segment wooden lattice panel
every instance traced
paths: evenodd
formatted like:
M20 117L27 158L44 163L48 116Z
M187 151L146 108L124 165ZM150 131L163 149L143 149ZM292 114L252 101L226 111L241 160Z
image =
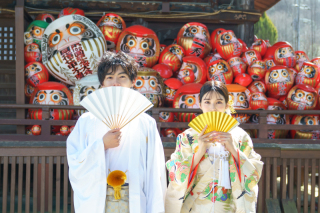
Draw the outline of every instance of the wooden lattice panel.
M0 61L2 62L6 61L7 62L14 63L14 62L16 59L15 54L16 56L15 49L15 32L14 21L6 19L0 19Z

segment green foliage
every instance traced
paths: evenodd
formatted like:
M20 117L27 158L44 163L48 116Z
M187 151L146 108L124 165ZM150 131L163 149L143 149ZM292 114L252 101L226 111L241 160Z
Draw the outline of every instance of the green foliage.
M277 29L271 20L265 12L264 12L260 18L260 19L254 26L254 33L258 38L266 40L269 40L270 44L272 45L277 42L278 37L278 33Z

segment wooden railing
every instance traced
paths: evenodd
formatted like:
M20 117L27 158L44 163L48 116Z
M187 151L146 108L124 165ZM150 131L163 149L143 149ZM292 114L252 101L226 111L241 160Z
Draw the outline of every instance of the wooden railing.
M20 110L23 109L42 109L42 116L43 120L19 119L0 119L0 125L15 125L19 126L32 125L41 125L41 135L36 136L21 134L1 134L1 140L4 141L65 141L67 137L65 136L61 136L51 135L51 126L58 125L56 126L65 125L69 125L67 126L75 125L76 121L74 120L49 120L50 116L50 109L66 109L83 110L84 108L80 106L68 106L46 105L35 105L25 104L21 105L13 104L0 104L0 108L8 108ZM268 139L268 130L271 129L294 130L320 130L320 125L283 125L267 124L267 114L282 114L295 115L299 114L303 115L310 114L315 114L320 115L320 110L307 110L303 111L295 110L276 110L272 111L266 110L242 110L241 113L254 114L259 114L259 124L248 124L250 123L241 124L240 127L244 129L254 129L258 130L258 138L254 138L252 139L254 143L266 143L289 144L320 144L320 139ZM152 108L151 111L152 115L157 122L159 130L162 128L188 128L188 122L167 122L169 123L159 122L159 116L160 112L173 112L196 113L201 113L201 110L197 109L186 109L164 108ZM162 140L166 145L171 146L175 142L175 138L171 138L163 137Z

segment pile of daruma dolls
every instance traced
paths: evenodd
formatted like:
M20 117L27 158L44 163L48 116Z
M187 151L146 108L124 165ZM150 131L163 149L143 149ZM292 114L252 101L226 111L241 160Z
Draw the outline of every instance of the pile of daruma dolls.
M226 84L234 103L234 107L238 114L232 115L241 123L258 123L258 115L241 114L241 110L315 110L320 109L320 57L310 60L304 51L294 51L290 43L286 42L278 42L271 46L267 40L255 38L253 44L249 47L230 30L219 28L210 33L207 27L203 24L195 22L188 23L182 26L173 44L169 45L160 44L156 32L139 24L127 27L124 21L119 15L111 13L105 14L96 24L87 18L82 10L74 8L64 8L56 20L51 14L40 14L30 25L25 33L25 59L26 83L25 92L29 104L78 105L82 99L100 87L97 75L98 64L105 51L122 51L132 56L140 66L134 88L150 100L157 107L182 108L199 108L199 94L201 86L207 81L216 80L221 81ZM319 115L298 115L292 116L281 114L268 114L266 123L282 125L288 124L309 125L319 125ZM275 129L268 132L268 138L320 138L319 131L292 131ZM196 113L181 113L161 112L160 117L160 122L189 122L195 117ZM67 110L53 109L50 113L50 119L59 120L67 120L76 119L83 114L84 110ZM63 126L52 126L52 134L61 135L68 135L73 127ZM162 137L175 137L183 130L175 128L161 130ZM42 119L42 109L29 109L28 118L33 119ZM35 125L27 129L27 134L40 134L41 126ZM252 138L257 136L257 130L248 130Z

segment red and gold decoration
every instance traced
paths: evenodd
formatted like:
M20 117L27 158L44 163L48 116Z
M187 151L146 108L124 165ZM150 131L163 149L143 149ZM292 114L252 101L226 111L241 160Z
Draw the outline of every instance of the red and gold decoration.
M233 72L233 76L235 77L239 74L245 73L247 70L247 64L245 63L244 62L240 57L233 57L231 58L227 61L231 68L232 68Z
M58 16L58 18L60 18L64 16L73 15L78 15L85 16L85 15L84 11L78 8L74 8L68 7L69 8L65 8L62 10L61 11Z
M295 115L292 119L291 124L298 125L320 125L319 120L319 116L317 115ZM318 130L291 130L291 137L295 139L319 139L320 137L320 131Z
M301 68L304 62L308 62L310 61L307 55L304 51L295 51L296 63L296 70L300 71Z
M42 60L42 56L40 50L39 45L35 43L31 43L31 44L26 45L24 51L24 55L25 61L26 63L33 62L41 62Z
M261 39L258 39L255 41L254 42L250 48L251 49L253 49L259 52L262 57L264 56L266 52L268 47L267 46L266 42L265 41Z
M173 107L173 103L174 97L176 93L177 90L183 85L182 82L175 78L171 78L164 81L166 94L165 99L165 105L168 107Z
M165 90L163 80L159 73L156 71L150 68L145 67L141 67L138 71L138 76L135 83L134 88L142 94L147 98L153 103L154 107L159 107L163 106L164 102L165 94Z
M229 64L224 60L220 59L217 60L213 62L208 65L208 70L207 75L209 80L215 80L223 82L225 84L231 84L233 80L233 71Z
M271 68L270 68L267 72L265 76L265 82L268 92L268 96L276 98L283 95L287 95L289 91L292 87L294 83L294 80L290 74L292 72L285 66L276 66Z
M268 103L267 98L264 93L260 92L255 92L251 94L251 98L250 103L251 109L256 110L267 110L268 106Z
M237 112L236 114L232 114L232 118L233 117L240 123L244 123L248 121L250 117L250 115L249 114L241 113L241 110L249 110L251 109L250 105L251 95L250 91L245 87L240 85L234 84L233 84L226 85L226 86L229 92L229 95L233 101L234 105L233 107Z
M233 57L239 57L241 54L242 50L242 46L241 44L236 37L233 31L231 30L228 30L221 32L217 37L215 44L214 44L217 51L225 61Z
M63 136L68 136L70 134L70 130L68 126L64 125L62 126L61 126L60 130L60 134Z
M126 28L120 35L116 48L117 51L122 51L132 56L141 67L153 67L157 62L159 58L160 52L160 44L157 36L154 31L150 29L140 25L133 25L133 26Z
M258 92L265 93L266 93L267 90L266 87L265 83L262 81L253 81L248 87L249 91L252 93Z
M25 67L25 75L27 84L28 84L34 87L38 85L48 81L49 79L49 75L48 71L44 65L42 63L38 62L29 62Z
M173 73L174 72L178 71L181 67L182 63L182 60L185 55L185 50L181 46L176 44L172 44L172 45L167 46L162 52L159 58L159 62L157 63L163 63L169 65L172 69Z
M319 70L318 66L310 62L304 62L302 66L295 79L295 83L298 84L305 84L314 87L318 84L320 79L318 78L320 77Z
M173 74L171 67L169 65L163 63L157 64L151 68L157 71L163 79L165 81L167 79L171 78Z
M187 84L180 87L177 91L174 97L173 106L173 108L183 108L181 109L187 108L191 108L198 109L200 106L199 102L199 98L200 90L202 86L202 84L198 83L190 83L192 84ZM189 122L194 118L196 117L196 113L177 113L177 117L180 122Z
M52 105L73 105L73 100L72 95L68 88L64 85L60 83L54 82L45 82L35 87L35 89L32 94L30 100L29 104ZM74 110L58 109L50 109L50 120L71 120ZM30 119L42 120L42 109L28 109Z
M35 20L39 20L44 21L50 24L52 22L55 20L54 16L50 14L44 13L46 14L39 14L36 18Z
M160 112L159 117L159 121L162 122L174 122L174 113L170 112Z
M122 31L126 29L126 25L123 19L119 15L112 13L108 13L104 15L103 15L99 21L98 20L97 25L103 34L105 39L107 43L107 49L111 51L116 49L119 37Z
M261 60L256 60L251 63L251 64L248 68L248 73L254 81L255 80L260 80L264 78L267 70L266 69L265 62Z
M211 44L210 35L207 27L203 24L196 22L192 22L184 25L180 30L177 36L177 44L181 45L184 49L186 52L186 56L193 56L203 58L207 56L210 52L212 48Z
M288 109L291 110L311 110L315 108L317 104L318 99L318 95L316 90L312 87L304 84L299 84L295 86L289 91L289 92L287 96Z
M272 124L283 125L290 124L289 115L281 114L268 114L267 117L267 124ZM268 103L268 107L267 110L285 110L287 109L285 105L280 101L276 99L272 98L267 98ZM269 139L286 138L287 135L289 130L271 129L272 130L268 130L268 137Z
M178 73L177 77L183 84L192 83L200 83L202 84L206 82L207 78L207 67L204 61L200 58L193 56L187 56L183 58L183 63Z
M261 56L259 52L255 50L248 50L244 52L243 52L241 56L242 59L249 67L253 61L257 60L261 60Z
M37 125L33 125L30 130L33 136L34 135L40 135L41 133L41 126Z
M266 70L267 70L275 66L276 66L276 65L273 60L272 58L264 58L263 61L264 61L266 66Z

